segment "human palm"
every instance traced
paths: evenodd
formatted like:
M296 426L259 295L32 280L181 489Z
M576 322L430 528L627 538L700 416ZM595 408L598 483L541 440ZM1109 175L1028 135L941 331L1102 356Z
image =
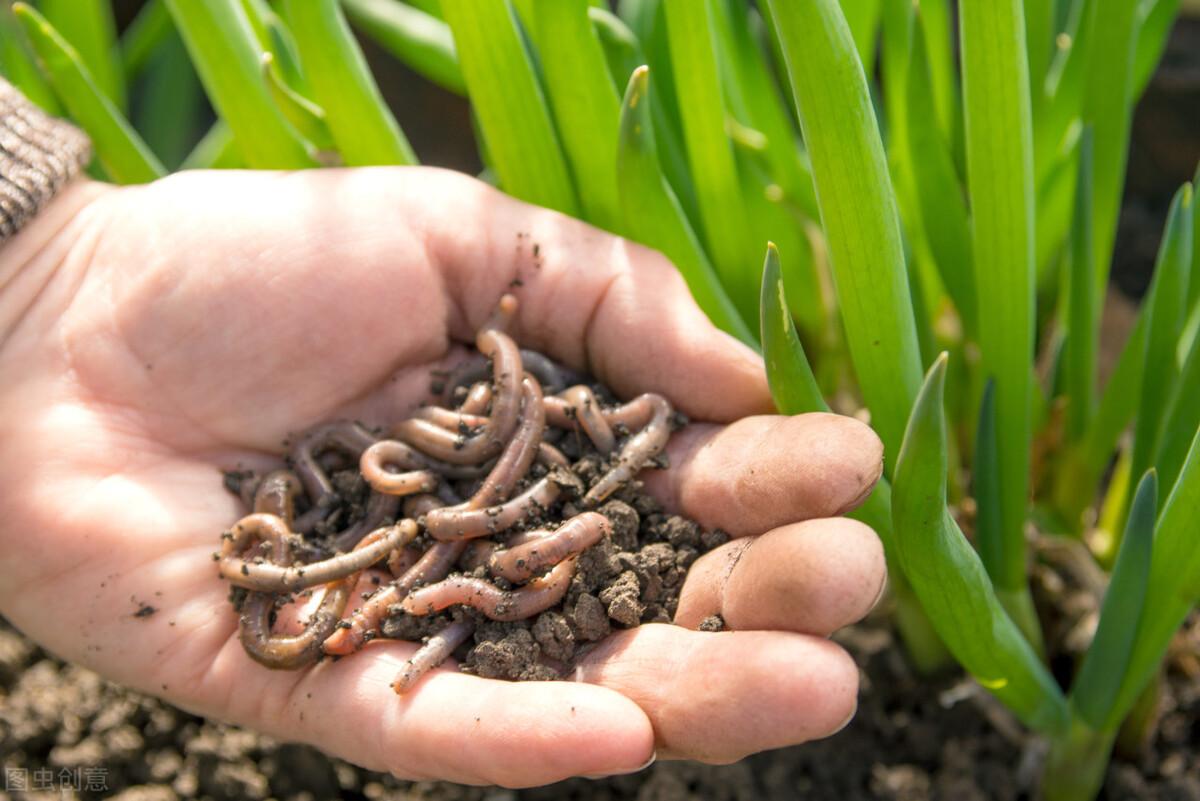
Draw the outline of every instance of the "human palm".
M706 321L663 257L552 212L520 204L462 175L429 169L368 169L295 173L192 173L125 190L78 182L0 254L0 566L0 610L23 631L64 657L198 713L237 722L405 777L518 786L634 770L655 754L719 762L832 733L854 711L858 671L827 634L865 615L882 590L882 550L869 528L835 517L861 500L881 472L880 443L863 424L833 416L773 417L760 360ZM621 396L660 391L695 422L671 438L671 471L646 473L647 487L668 506L736 539L698 561L687 578L675 626L649 625L614 634L580 663L575 681L506 683L442 669L400 698L388 686L416 645L374 641L359 655L293 672L268 670L247 657L211 556L219 536L243 511L221 483L221 469L274 465L286 436L326 419L350 417L377 424L400 419L428 397L430 371L462 357L474 331L506 290L519 296L516 340L596 376ZM702 618L720 612L732 632L692 631Z

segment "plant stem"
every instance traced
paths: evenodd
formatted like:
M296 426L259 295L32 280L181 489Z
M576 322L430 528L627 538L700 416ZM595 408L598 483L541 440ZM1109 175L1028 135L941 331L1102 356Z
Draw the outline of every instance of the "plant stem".
M1091 801L1095 798L1103 783L1115 736L1112 732L1096 732L1077 719L1073 718L1070 728L1064 737L1052 740L1042 779L1042 792L1044 801Z

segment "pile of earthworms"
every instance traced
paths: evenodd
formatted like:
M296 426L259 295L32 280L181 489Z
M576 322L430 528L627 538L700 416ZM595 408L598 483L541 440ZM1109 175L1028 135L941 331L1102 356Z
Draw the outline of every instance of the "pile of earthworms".
M426 405L379 437L358 423L340 421L317 426L294 440L287 467L241 483L240 492L252 511L224 534L216 558L221 576L246 593L233 593L240 606L239 635L246 652L270 668L298 668L327 655L351 655L380 634L382 622L393 613L430 616L457 605L476 610L476 616L460 615L422 644L392 685L401 694L446 659L472 635L478 614L496 621L523 621L559 604L568 590L580 553L612 534L608 519L594 510L660 455L672 431L673 409L662 396L646 393L626 403L607 406L576 375L540 354L520 349L507 332L518 302L507 294L475 338L478 352L445 376L441 405ZM317 538L337 516L338 495L328 465L353 459L371 491L360 519L343 530ZM586 489L554 442L568 432L582 433L606 460L607 470ZM272 632L276 612L298 593L319 592L319 602L298 635ZM393 576L347 615L348 600L364 570L384 564ZM559 501L566 519L553 524L547 511Z

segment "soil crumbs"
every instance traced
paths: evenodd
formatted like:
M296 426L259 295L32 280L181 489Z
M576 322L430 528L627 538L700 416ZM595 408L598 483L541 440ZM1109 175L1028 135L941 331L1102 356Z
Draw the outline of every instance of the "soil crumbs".
M658 763L640 774L597 781L577 779L542 788L517 791L427 782L413 783L362 770L303 745L281 743L245 730L203 719L105 681L92 672L60 661L45 653L0 620L0 799L119 799L123 801L173 801L179 799L315 801L319 799L362 799L394 801L611 801L756 801L766 799L1013 801L1031 798L1025 740L1009 715L974 684L957 677L930 684L916 679L883 621L871 621L837 635L864 668L858 716L844 731L825 741L756 755L733 765L715 767L679 762ZM1200 677L1174 672L1164 695L1164 713L1155 742L1135 761L1116 761L1110 770L1103 800L1192 801L1200 798ZM1189 639L1200 638L1200 616L1193 616Z

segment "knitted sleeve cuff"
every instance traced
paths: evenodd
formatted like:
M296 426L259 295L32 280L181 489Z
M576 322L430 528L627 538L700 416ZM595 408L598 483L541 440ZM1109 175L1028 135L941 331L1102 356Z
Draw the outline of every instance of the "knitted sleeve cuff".
M48 202L68 180L78 173L90 158L90 144L87 136L71 124L47 115L25 98L19 91L0 78L0 244L10 238Z

